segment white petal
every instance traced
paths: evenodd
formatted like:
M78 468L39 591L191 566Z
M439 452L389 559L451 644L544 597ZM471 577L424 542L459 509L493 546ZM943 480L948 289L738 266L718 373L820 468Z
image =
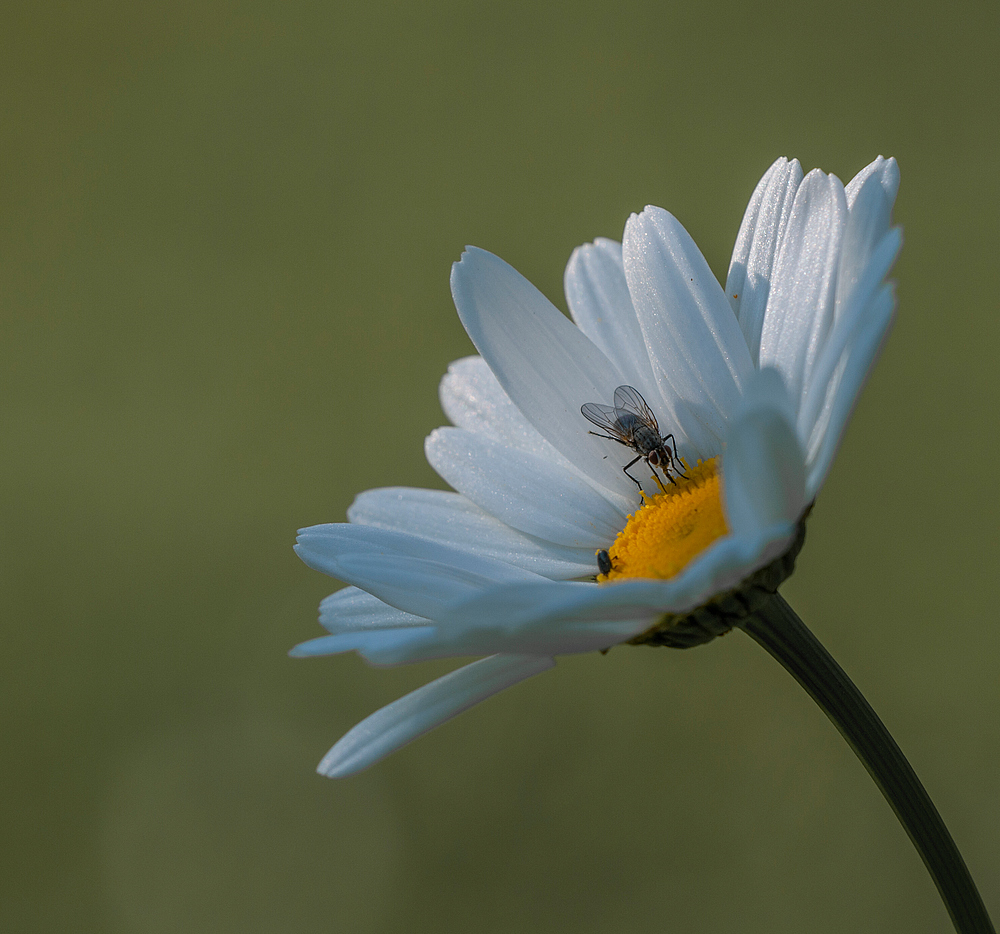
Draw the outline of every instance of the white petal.
M780 374L772 367L759 372L751 383L730 432L722 463L724 500L727 523L733 535L750 537L775 524L796 522L805 507L805 458L795 427L791 403Z
M736 241L725 290L747 342L753 364L758 362L762 324L772 279L774 262L790 216L795 194L804 176L799 161L780 158L771 167L758 184L749 203Z
M811 439L822 413L837 387L839 367L847 348L864 326L864 320L876 293L898 254L902 241L900 229L895 227L884 235L860 276L851 284L850 293L835 321L833 328L823 346L807 385L797 424L800 438Z
M490 696L516 683L554 666L554 659L545 657L495 656L472 663L426 685L381 709L354 727L328 752L316 770L327 777L342 777L364 769L423 734Z
M875 250L890 230L892 203L886 195L877 175L872 175L860 186L849 214L844 237L838 274L837 291L834 320L838 322L871 262ZM887 273L888 265L881 275ZM889 259L889 266L895 257Z
M520 585L494 587L467 601L448 608L439 621L443 630L461 633L470 629L491 629L503 627L513 631L528 632L533 628L539 630L577 622L625 621L634 623L634 632L640 631L647 620L669 610L668 603L673 581L631 579L620 583L601 585L576 582L530 582Z
M577 477L585 478L585 474L546 440L511 401L482 357L474 356L453 362L438 388L443 410L456 427L487 435L512 447L529 452L554 464ZM622 509L630 508L632 497L631 487L623 487L624 476L617 479L617 491L607 491L599 485L587 480L606 495Z
M540 581L496 586L465 602L448 607L437 621L445 640L449 632L472 628L506 627L509 631L519 631L527 639L534 629L540 632L563 625L579 625L588 621L602 624L633 621L634 625L625 628L624 640L646 628L650 620L666 612L683 613L701 605L722 591L731 589L752 573L784 552L795 534L795 525L782 523L748 538L729 536L718 540L678 575L668 580L634 578L604 585Z
M855 199L861 187L869 177L877 176L891 207L895 200L899 188L900 178L898 166L894 158L886 159L880 155L853 178L844 189L849 208L853 209Z
M458 547L473 554L498 559L554 579L567 579L594 574L594 550L590 548L579 549L553 544L517 531L489 515L462 495L444 491L394 487L366 491L358 496L348 511L350 522L412 533Z
M774 366L783 374L791 398L799 408L806 383L822 344L832 323L840 248L847 219L847 207L842 185L836 177L813 169L799 186L777 260L761 336L760 367Z
M343 554L335 563L336 577L369 592L390 605L409 613L433 619L448 605L471 597L505 579L496 575L423 558L392 554L369 554ZM506 577L507 580L544 580L535 574L523 577Z
M413 636L406 638L396 636L397 631L379 640L372 640L358 648L358 654L372 667L394 667L430 659L450 657L450 653L437 649L439 642L439 631L437 627L427 627L420 630L407 630Z
M397 651L401 647L423 642L434 635L435 630L433 626L426 625L418 628L413 628L344 633L319 637L296 645L288 654L293 657L313 657L340 654L350 651L358 651L363 654L384 652L388 650Z
M367 648L360 652L371 665L388 666L453 657L492 654L558 655L583 653L607 649L650 627L660 614L645 607L640 618L627 620L546 620L543 624L507 625L501 620L485 621L477 620L465 625L436 626L426 638L379 648L374 652Z
M330 524L301 529L295 550L307 565L362 589L404 612L430 618L446 603L465 598L496 582L538 579L538 575L502 562L474 555L425 538L360 525Z
M624 264L630 292L664 398L678 398L685 403L672 414L702 457L718 453L729 417L735 410L745 380L753 369L745 340L726 297L693 240L674 217L662 209L648 206L641 215L632 215L626 225L624 241Z
M498 580L530 579L536 575L501 561L471 554L465 550L415 535L363 525L343 523L328 523L299 530L295 550L302 560L316 570L336 576L323 565L335 563L345 556L383 555L421 558L492 577Z
M882 286L862 316L858 332L846 351L839 367L839 379L834 394L828 402L829 407L818 420L809 444L807 494L811 499L821 487L842 439L844 430L862 389L879 354L894 318L895 300L892 284Z
M290 654L297 657L334 654L355 650L373 665L392 665L409 661L419 649L434 641L437 631L426 618L403 612L384 603L374 596L355 587L346 587L324 599L320 605L320 623L332 634L308 641L293 648Z
M426 441L425 452L429 463L450 485L502 522L525 533L562 545L581 548L605 548L624 525L626 514L581 479L569 474L558 465L522 450L512 449L484 435L455 428L443 428L433 431Z
M487 434L514 447L530 451L540 456L550 457L568 465L568 461L549 444L521 413L506 394L482 357L472 356L453 362L440 384L439 391L442 407L450 421L459 428Z
M673 433L680 455L692 461L702 455L706 440L699 434L690 440L677 411L685 413L684 422L697 424L683 402L672 392L668 398L662 395L660 382L653 376L652 364L631 298L625 276L621 243L601 238L574 250L565 272L564 285L571 313L580 328L608 357L624 375L625 383L637 389L665 426L664 430ZM659 492L654 483L645 491L653 495Z
M382 602L375 597L355 587L345 587L321 601L319 609L319 623L333 635L350 632L408 627L419 627L427 624L426 618L403 612Z
M311 657L338 654L356 649L356 634L352 633L329 635L314 638L296 645L289 652L290 657Z
M451 284L454 300L464 327L508 396L540 434L585 474L600 485L625 495L627 484L614 460L606 459L610 442L595 442L579 409L585 402L611 401L615 388L626 380L605 355L528 281L498 257L471 246L452 270Z
M650 627L659 615L646 608L644 617L639 620L547 620L541 625L508 626L501 622L446 628L438 626L435 641L419 654L420 660L435 658L483 654L484 651L508 654L532 654L559 655L583 653L607 649Z
M654 385L652 370L643 335L633 306L624 271L621 244L601 237L592 244L586 244L575 249L565 270L564 288L571 315L579 327L606 355L619 369L627 383L647 394ZM646 397L652 403L652 395Z

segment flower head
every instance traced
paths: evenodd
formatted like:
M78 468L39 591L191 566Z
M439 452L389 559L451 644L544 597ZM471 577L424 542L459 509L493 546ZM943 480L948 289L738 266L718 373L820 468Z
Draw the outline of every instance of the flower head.
M319 772L335 777L359 770L479 701L554 664L554 655L599 650L630 640L694 645L679 622L698 619L746 582L787 564L801 544L801 524L828 471L851 412L890 326L896 302L886 277L902 242L890 219L899 179L896 161L878 158L846 185L816 169L804 177L798 162L779 159L759 182L744 216L723 290L688 233L670 213L653 206L628 219L622 244L604 238L574 250L564 278L572 322L516 271L491 253L469 247L452 271L452 290L459 315L480 355L454 362L440 385L441 402L453 426L434 430L425 443L429 463L457 492L396 488L369 490L354 500L347 522L302 529L296 550L307 564L351 585L322 601L319 620L330 634L295 647L299 657L356 651L375 666L451 656L487 656L421 688L370 716L341 739L320 763ZM581 411L588 403L610 421L602 435ZM644 424L657 434L634 435Z

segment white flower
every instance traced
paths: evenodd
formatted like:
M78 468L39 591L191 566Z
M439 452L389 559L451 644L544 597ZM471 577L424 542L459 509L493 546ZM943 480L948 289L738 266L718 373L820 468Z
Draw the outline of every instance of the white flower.
M800 520L824 481L848 419L894 316L894 289L884 281L902 242L889 220L899 181L897 163L880 157L846 185L816 169L804 177L798 162L778 159L759 183L746 210L723 291L691 237L671 214L653 206L628 219L622 243L601 239L575 250L566 268L565 289L573 323L514 269L490 253L470 247L453 269L452 290L460 318L481 355L453 363L439 388L443 407L454 426L433 431L426 443L427 460L457 493L404 488L371 489L358 497L348 512L349 523L315 526L301 531L296 551L308 565L351 585L322 601L319 620L330 634L296 646L294 656L357 652L375 666L451 656L487 655L375 712L345 735L321 761L319 772L336 777L360 770L484 698L554 665L554 655L604 649L647 631L666 614L684 614L730 589L789 549ZM640 460L646 507L622 468L634 452L591 434L580 405L611 402L618 385L635 386L649 404L663 434L672 433L691 482L678 477L662 496ZM614 570L598 585L595 551L610 549Z

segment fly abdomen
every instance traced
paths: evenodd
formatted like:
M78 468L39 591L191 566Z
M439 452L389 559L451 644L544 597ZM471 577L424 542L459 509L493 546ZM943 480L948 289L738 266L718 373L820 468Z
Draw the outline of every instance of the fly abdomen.
M634 435L647 428L647 423L637 415L627 411L621 410L615 410L614 417L618 430L627 435Z

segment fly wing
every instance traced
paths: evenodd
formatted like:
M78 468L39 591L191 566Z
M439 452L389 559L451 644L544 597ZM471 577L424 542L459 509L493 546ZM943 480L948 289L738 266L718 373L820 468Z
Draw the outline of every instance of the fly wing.
M657 419L639 392L633 387L626 385L621 385L614 392L615 411L621 410L635 416L659 434Z
M581 412L590 422L627 444L627 440L618 420L615 407L592 403L586 403L581 408Z

